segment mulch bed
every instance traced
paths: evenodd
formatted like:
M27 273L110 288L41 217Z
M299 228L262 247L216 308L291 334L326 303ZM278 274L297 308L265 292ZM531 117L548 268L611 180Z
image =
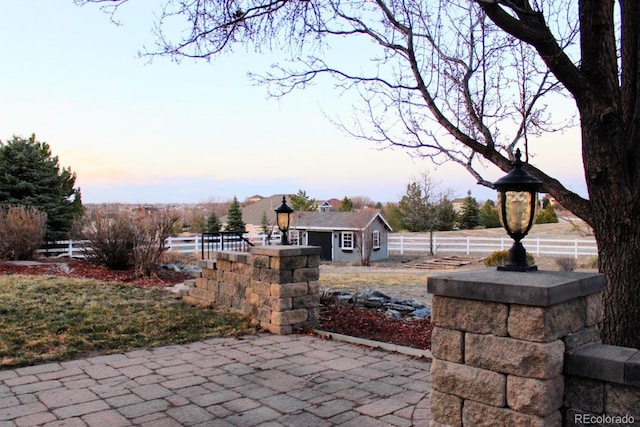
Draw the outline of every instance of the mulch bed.
M319 317L320 329L331 332L419 349L430 349L432 325L429 318L408 320L389 318L383 313L374 309L357 309L334 302L328 302L321 306ZM86 261L80 260L49 260L36 264L27 264L7 262L0 262L0 274L45 275L63 276L84 279L94 279L102 281L112 281L134 283L138 286L146 288L162 288L171 286L193 277L188 274L161 269L157 270L157 278L144 278L137 276L133 270L119 271L110 270L104 267L96 266ZM68 264L68 268L63 267L62 263Z
M132 283L144 288L162 288L174 285L192 277L188 274L162 269L156 270L157 277L153 278L145 278L137 276L133 270L117 271L94 265L86 261L80 260L66 260L62 261L58 260L44 259L43 262L34 265L10 262L4 262L0 263L0 274L46 275L61 276L85 279L94 279L102 281L112 281ZM62 264L67 264L69 268L64 268Z
M382 312L372 309L365 309L353 308L347 305L330 304L321 306L319 316L320 330L377 341L425 350L431 348L431 341L432 325L429 318L419 319L398 319L390 318Z

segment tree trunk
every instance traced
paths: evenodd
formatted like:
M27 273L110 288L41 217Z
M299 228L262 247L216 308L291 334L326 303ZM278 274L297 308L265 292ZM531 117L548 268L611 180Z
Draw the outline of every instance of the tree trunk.
M605 316L601 327L605 343L627 347L640 348L640 253L638 241L640 234L640 222L634 221L630 224L625 220L618 220L616 224L611 223L603 224L604 233L599 232L600 226L594 227L599 247L599 259L600 271L605 274L606 285L603 297ZM621 213L613 207L611 217Z
M589 100L578 105L581 112L584 168L591 202L590 221L598 244L600 271L605 275L606 285L603 297L604 319L602 327L604 343L640 349L640 195L638 191L638 173L627 147L633 146L628 130L629 124L623 122L621 109L616 101L606 105L602 98Z

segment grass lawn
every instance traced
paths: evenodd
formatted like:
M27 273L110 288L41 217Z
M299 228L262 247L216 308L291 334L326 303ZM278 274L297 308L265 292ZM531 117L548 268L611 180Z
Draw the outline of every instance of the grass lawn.
M217 312L187 305L163 291L155 289L145 289L129 284L48 276L1 275L0 280L0 369L81 357L87 355L123 352L135 349L190 342L216 337L237 336L255 331L248 318L240 315Z

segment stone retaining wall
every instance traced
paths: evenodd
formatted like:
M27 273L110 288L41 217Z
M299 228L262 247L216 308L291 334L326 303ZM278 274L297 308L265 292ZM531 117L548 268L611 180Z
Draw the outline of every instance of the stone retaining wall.
M320 248L304 246L264 246L252 247L249 253L216 251L211 254L214 259L198 261L202 271L201 277L196 279L195 285L183 299L187 303L248 314L260 323L262 328L276 334L290 334L296 329L318 326L318 315L320 302L319 283Z
M557 426L576 423L575 414L635 415L640 407L639 383L640 379L640 354L635 350L601 345L597 324L602 318L601 293L604 286L603 276L596 274L539 271L524 273L506 272L487 269L449 274L428 279L428 290L432 295L432 321L435 325L432 337L432 387L431 402L432 426L497 425Z

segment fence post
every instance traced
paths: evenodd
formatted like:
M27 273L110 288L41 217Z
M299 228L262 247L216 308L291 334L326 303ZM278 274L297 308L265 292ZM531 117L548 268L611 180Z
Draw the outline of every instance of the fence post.
M536 256L540 256L540 238L536 238Z
M71 258L73 257L73 240L70 239L68 242L68 257Z
M578 259L578 240L576 239L574 239L574 258L577 259Z
M470 254L470 238L471 237L467 236L466 243L467 244L466 247L466 253L468 257Z

